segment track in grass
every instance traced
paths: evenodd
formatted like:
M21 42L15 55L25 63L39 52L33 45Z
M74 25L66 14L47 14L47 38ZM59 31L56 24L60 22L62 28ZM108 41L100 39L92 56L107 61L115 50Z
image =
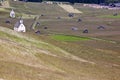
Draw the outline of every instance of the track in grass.
M107 18L120 18L120 15L115 16L111 15L105 15L100 17Z
M65 41L81 41L82 39L82 41L86 40L90 40L90 38L85 37L81 37L68 35L51 35L52 38L56 40Z

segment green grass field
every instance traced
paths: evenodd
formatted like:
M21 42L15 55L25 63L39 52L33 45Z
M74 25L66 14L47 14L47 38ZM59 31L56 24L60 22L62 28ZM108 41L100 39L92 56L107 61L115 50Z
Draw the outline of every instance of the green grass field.
M100 17L107 18L117 18L115 19L120 18L120 15L115 16L111 15L105 15Z
M119 34L120 28L120 18L112 18L111 16L115 13L120 13L120 11L115 10L97 9L81 6L83 5L73 5L73 7L78 9L84 13L82 14L74 14L73 18L68 17L68 13L61 8L57 5L50 5L42 3L36 3L28 2L26 3L18 1L10 1L10 5L15 10L17 17L13 19L9 18L9 11L12 9L0 9L0 46L0 80L56 80L119 80L120 78L119 73L120 75L120 32ZM13 31L14 24L18 21L20 15L24 15L24 23L26 27L27 31L26 33L21 33ZM35 26L34 30L29 29L34 22L34 16L41 16L35 21L40 23L40 26ZM97 29L101 24L106 29ZM83 29L88 29L89 33L83 33ZM71 30L73 26L79 29L75 31ZM10 20L10 24L5 23L6 20ZM34 33L39 29L40 34ZM80 22L76 22L80 18L83 20ZM32 18L29 18L28 14L32 16ZM59 20L58 17L62 17ZM39 15L43 14L43 16ZM47 27L47 29L44 28Z
M90 38L84 37L71 36L70 35L66 36L68 35L52 35L51 37L56 40L65 41L81 41L82 39L82 41L86 40L90 40Z

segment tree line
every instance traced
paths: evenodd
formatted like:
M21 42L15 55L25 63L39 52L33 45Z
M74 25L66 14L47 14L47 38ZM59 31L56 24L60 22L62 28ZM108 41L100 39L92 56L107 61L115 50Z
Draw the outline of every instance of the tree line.
M27 0L29 1L36 2L49 1L57 1L64 2L77 3L98 3L96 4L103 3L115 3L120 2L120 0Z

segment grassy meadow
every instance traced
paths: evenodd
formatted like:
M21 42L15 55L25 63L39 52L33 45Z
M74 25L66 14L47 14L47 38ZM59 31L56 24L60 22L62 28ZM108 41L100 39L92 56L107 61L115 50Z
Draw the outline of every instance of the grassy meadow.
M120 19L119 17L120 11L118 10L97 9L86 7L85 8L82 4L78 5L71 5L84 13L80 14L74 14L74 17L69 17L67 12L55 4L51 5L52 4L38 3L14 1L10 0L9 1L11 8L0 8L0 64L0 80L119 80L120 78L120 22L119 24ZM26 33L21 33L13 31L14 24L19 20L20 16L22 16L26 27L27 31ZM9 17L9 13L11 10L12 7L16 13L16 18L13 19ZM40 23L40 25L36 25L34 30L31 28L34 22ZM104 26L106 29L98 29L99 26ZM88 29L88 33L83 33L84 29ZM39 18L35 22L34 17L39 16ZM10 23L5 23L6 19L10 21ZM72 30L73 26L77 28L77 30ZM118 13L118 16L113 16L114 13ZM40 31L40 34L36 34L35 31ZM83 21L78 22L79 17Z

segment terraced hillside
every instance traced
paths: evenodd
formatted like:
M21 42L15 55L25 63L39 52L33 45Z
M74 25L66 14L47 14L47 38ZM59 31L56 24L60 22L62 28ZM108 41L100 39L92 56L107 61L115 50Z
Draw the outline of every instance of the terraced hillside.
M120 75L120 46L119 33L115 34L112 34L113 31L118 31L120 30L119 25L119 18L115 19L111 18L104 18L107 17L102 15L105 14L113 14L114 11L104 10L97 10L76 5L72 6L81 10L84 14L75 14L74 18L68 17L68 13L61 8L57 5L48 5L40 3L32 3L16 2L10 1L10 3L11 7L15 10L17 17L13 19L9 18L9 13L11 9L12 8L1 8L0 10L2 14L0 14L0 80L119 80L120 78L119 73ZM21 33L13 31L13 27L16 21L18 21L18 20L21 15L24 17L24 23L27 28L27 32L25 33ZM30 28L36 16L40 16L40 18L36 21L40 23L40 26L35 26L35 30L31 30ZM107 25L106 30L98 30L96 29L100 24ZM90 32L85 34L81 32L83 31L86 27L89 31ZM79 29L76 31L71 30L72 26L73 27L77 27ZM77 22L78 18L82 18L82 22ZM113 21L109 25L105 22L110 21L108 20ZM34 32L38 30L40 30L40 34L37 34ZM7 20L10 20L10 24L4 22ZM101 33L106 33L108 34L99 34ZM117 24L113 23L114 22L118 23ZM110 33L107 33L108 30ZM39 15L43 14L43 16ZM60 17L60 19L57 18ZM47 29L44 28L47 27ZM92 14L95 13L97 14Z

